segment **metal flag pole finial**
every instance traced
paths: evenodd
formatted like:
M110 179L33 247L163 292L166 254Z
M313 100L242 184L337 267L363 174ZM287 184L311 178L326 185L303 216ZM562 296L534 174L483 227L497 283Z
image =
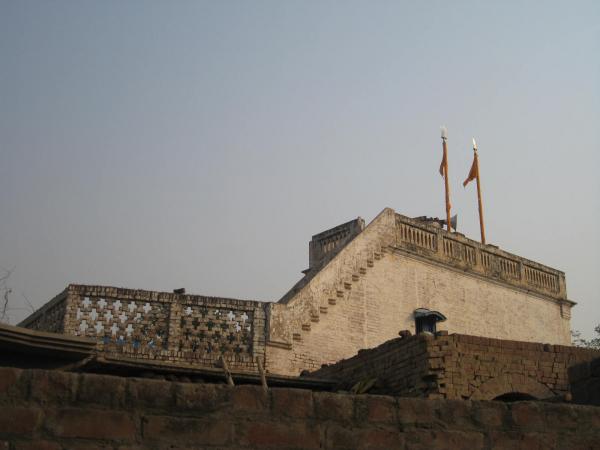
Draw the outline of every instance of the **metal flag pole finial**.
M478 149L477 144L475 139L473 136L472 140L473 144L473 148L476 152Z
M441 129L441 138L444 140L448 139L447 138L447 130L446 126L442 126Z

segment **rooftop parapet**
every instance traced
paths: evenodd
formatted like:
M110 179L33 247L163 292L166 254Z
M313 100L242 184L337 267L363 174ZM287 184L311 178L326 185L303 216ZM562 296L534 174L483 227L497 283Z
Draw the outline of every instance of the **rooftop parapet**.
M256 371L255 357L264 358L265 303L254 301L119 288L102 286L70 285L64 291L22 322L20 326L36 330L50 331L97 340L99 352L116 357L192 363L205 366L215 366L223 356L233 370Z
M459 233L451 233L428 222L410 218L396 213L396 247L401 250L418 255L442 264L522 289L575 304L567 299L565 276L563 272L502 250L494 245L485 245L466 237Z
M329 260L342 248L365 228L365 220L359 217L358 218L337 226L313 236L309 244L309 270L320 266L324 262Z

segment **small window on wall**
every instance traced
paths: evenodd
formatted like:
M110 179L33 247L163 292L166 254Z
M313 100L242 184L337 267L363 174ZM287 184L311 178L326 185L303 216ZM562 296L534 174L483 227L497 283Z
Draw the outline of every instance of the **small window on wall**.
M437 322L445 321L446 317L438 311L431 311L427 309L423 308L419 308L414 311L416 333L419 334L426 332L427 333L432 333L432 334L436 332L436 326Z

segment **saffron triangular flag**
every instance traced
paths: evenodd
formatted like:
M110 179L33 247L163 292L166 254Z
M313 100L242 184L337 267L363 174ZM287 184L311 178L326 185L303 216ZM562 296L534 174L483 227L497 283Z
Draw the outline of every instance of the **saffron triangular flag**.
M478 174L477 154L475 152L472 165L467 178L463 183L463 187L467 187L465 186L471 181L477 178Z
M445 151L443 154L443 158L440 165L439 172L442 177L445 175L445 169L447 161L447 155Z

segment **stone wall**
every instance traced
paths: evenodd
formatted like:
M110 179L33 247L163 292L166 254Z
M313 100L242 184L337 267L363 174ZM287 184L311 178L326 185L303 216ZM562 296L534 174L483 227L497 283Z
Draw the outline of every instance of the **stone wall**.
M223 354L232 369L254 371L256 367L255 358L259 357L264 362L265 344L265 304L258 302L179 294L166 293L98 286L70 285L56 302L23 322L22 326L48 330L60 326L63 333L96 339L99 343L98 351L113 356L193 363L204 366L214 366Z
M567 299L564 273L503 251L492 245L483 245L456 233L450 234L441 229L415 221L386 209L317 273L308 273L280 302L270 306L267 366L272 372L296 375L305 369L315 370L325 363L332 363L356 354L360 349L372 347L394 338L401 329L415 330L413 311L419 307L442 312L448 319L438 327L447 331L479 336L566 345L570 344L570 310L573 303Z
M430 400L367 395L357 396L281 388L265 392L258 386L235 386L186 383L49 371L0 368L0 450L97 450L222 449L312 449L461 450L542 449L546 450L591 449L600 441L600 407L528 402L510 403L474 401Z
M573 366L569 368L569 380L571 387L573 402L580 404L584 404L600 406L600 354L599 357L591 361L587 361Z
M566 394L569 390L568 368L574 365L600 356L600 351L575 347L491 339L464 335L439 333L435 336L421 335L391 340L373 349L360 351L356 356L322 368L310 375L339 380L341 388L348 389L357 382L377 379L373 392L407 396L458 399L477 399L490 400L505 394L519 394L544 399Z

